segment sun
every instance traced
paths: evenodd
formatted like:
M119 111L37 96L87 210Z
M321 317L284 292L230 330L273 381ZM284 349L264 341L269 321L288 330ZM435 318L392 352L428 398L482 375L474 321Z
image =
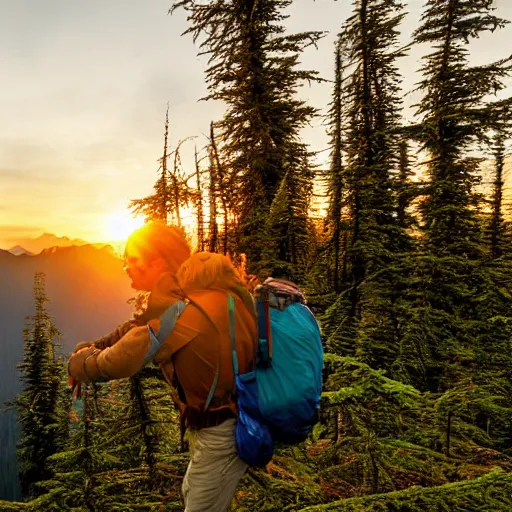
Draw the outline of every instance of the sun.
M111 241L119 242L123 241L124 242L132 232L144 224L144 219L141 217L134 217L127 211L122 212L114 212L106 216L104 226L105 238Z

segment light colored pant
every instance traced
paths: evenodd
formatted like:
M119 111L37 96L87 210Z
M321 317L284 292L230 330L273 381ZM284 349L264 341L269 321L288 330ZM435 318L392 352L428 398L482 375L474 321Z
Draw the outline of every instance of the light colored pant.
M235 419L230 419L217 426L201 429L191 433L191 458L183 482L182 489L185 506L185 512L224 512L229 510L232 499L239 481L248 466L238 457L235 445Z

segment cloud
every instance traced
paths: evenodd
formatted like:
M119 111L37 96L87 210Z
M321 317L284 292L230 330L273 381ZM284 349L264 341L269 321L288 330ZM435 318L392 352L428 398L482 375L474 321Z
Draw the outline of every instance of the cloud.
M8 249L18 243L22 239L29 237L34 237L38 236L44 232L43 228L39 226L29 225L23 225L1 224L0 222L0 248Z
M0 137L1 158L3 166L0 170L0 174L2 178L18 179L25 177L28 170L33 177L34 173L40 174L44 173L45 176L61 172L65 169L65 163L62 152L57 150L50 144L34 139L28 138Z
M5 225L0 224L0 232L3 234L7 234L9 235L14 233L18 235L19 234L31 233L36 232L42 232L45 230L39 226L31 226L9 225Z

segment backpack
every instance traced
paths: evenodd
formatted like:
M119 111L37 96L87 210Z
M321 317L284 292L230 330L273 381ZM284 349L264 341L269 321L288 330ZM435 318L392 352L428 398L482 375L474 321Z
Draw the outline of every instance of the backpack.
M248 373L239 375L236 354L236 341L234 337L234 300L230 295L228 305L230 317L232 355L239 412L236 430L236 442L239 457L251 466L265 465L272 457L274 441L294 444L305 440L317 422L322 385L323 351L318 324L313 314L306 305L304 297L294 283L270 278L255 290L259 340L256 368Z

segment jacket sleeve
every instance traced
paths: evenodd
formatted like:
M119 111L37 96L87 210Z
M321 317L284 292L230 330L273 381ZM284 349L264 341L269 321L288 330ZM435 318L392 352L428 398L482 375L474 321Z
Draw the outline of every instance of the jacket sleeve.
M132 376L144 365L147 353L150 347L149 327L143 326L133 327L112 346L102 349L92 345L72 354L68 364L68 374L81 382L90 382L123 378ZM152 321L151 325L157 326L156 321Z
M83 348L71 355L68 365L68 372L71 377L83 382L93 382L101 379L106 380L129 377L136 373L140 368L153 359L170 340L174 338L175 327L178 327L176 334L178 347L183 344L179 342L179 335L181 331L176 324L178 318L187 305L182 301L171 304L160 318L151 320L145 325L132 327L115 343L104 348L93 345Z
M133 319L123 323L118 326L110 333L104 336L97 340L88 341L84 341L77 344L73 352L77 352L82 349L88 347L93 346L100 349L104 349L108 347L112 346L118 342L127 332L138 324Z
M133 319L118 325L115 330L99 339L94 342L94 345L96 348L103 349L110 347L114 345L126 334L133 328L138 325Z

